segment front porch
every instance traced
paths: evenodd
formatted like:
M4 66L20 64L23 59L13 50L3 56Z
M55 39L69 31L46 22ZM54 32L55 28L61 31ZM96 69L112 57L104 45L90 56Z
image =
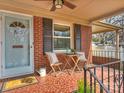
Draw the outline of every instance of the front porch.
M119 37L118 30L122 29L121 27L113 26L98 22L103 19L123 12L123 8L124 2L122 1L118 1L110 0L112 1L104 0L101 1L97 0L37 0L0 0L0 81L0 93L71 93L76 90L77 90L79 86L77 82L81 79L84 87L81 86L81 88L84 88L83 93L124 93L124 65L123 60L118 59L119 45ZM81 51L85 55L86 59L86 63L84 66L84 62L83 64L78 65L82 67L83 71L74 71L74 73L70 75L68 71L72 72L69 66L59 75L55 77L54 74L56 73L48 74L51 69L51 65L49 61L46 57L46 52L55 53L55 54L59 60L56 61L56 63L62 62L62 64L66 64L67 60L62 57L67 53L68 50L75 50L74 54ZM116 31L116 49L115 53L96 52L101 55L94 55L97 53L92 51L92 41L93 25L95 25L99 28L93 33L97 33L97 31L103 32L107 29L108 30ZM32 72L37 79L39 81L35 84L30 85L13 89L12 90L4 91L4 83L9 80L11 80L14 76L16 81L17 77L21 78L25 75L32 74ZM37 73L42 68L46 68L47 75L41 78ZM72 60L69 60L70 64L74 67ZM88 86L89 90L86 90ZM98 26L102 26L100 28ZM112 54L112 56L108 55ZM65 70L70 69L67 71Z
M77 90L78 86L77 81L82 79L83 81L84 79L84 72L76 72L72 74L74 75L69 75L68 73L64 72L57 76L58 77L52 76L55 74L48 74L48 75L44 77L40 77L39 75L35 75L36 79L37 77L38 83L30 85L27 86L14 89L4 92L2 93L73 93L74 90ZM114 81L113 74L114 76L113 71L114 71L113 68L110 68L109 75L109 79L108 76L108 69L109 68L105 67L103 72L102 72L100 67L99 66L96 70L97 76L99 79L99 81L101 77L102 78L104 79L102 79L106 88L108 85L108 79L109 81L109 86L111 93L114 93L115 90L115 93L119 93L118 90L119 92L118 88L119 90L117 83L119 82L112 82ZM89 83L88 85L92 86L93 90L94 92L94 88L95 90L96 92L94 93L103 93L99 91L101 90L99 84L100 83L96 83L96 87L95 89L94 86L94 78L92 78L92 85L91 84L91 80L90 75L91 74L87 73L87 79ZM124 88L123 83L120 89L120 93L123 93L123 86ZM115 70L115 74L118 74L118 72L119 71ZM121 73L123 73L122 71ZM97 82L96 80L95 82ZM104 74L104 77L103 76Z

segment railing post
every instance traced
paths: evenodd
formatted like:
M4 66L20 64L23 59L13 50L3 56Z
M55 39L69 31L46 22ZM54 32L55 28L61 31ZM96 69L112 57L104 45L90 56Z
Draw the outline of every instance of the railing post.
M84 67L84 93L88 92L87 91L87 75L86 64Z
M110 90L110 65L108 65L108 90Z
M113 79L114 84L113 86L114 88L114 93L116 92L116 86L115 81L116 83L115 76L115 64L114 63L113 69L114 70L113 73L114 78L113 76L114 80Z
M103 93L103 89L101 85L100 86L100 93ZM102 81L101 80L101 82L102 82Z
M94 77L94 93L96 93L96 79ZM96 68L94 68L94 75L96 75Z
M101 77L101 81L103 84L103 65L101 69L101 75L102 73ZM103 93L103 89L100 85L100 93Z
M119 82L118 87L118 93L120 93L120 78L121 80L120 75L120 63L119 63L118 67L118 71L119 79L118 77L119 81L118 84Z
M124 93L124 61L122 62L123 66L123 93Z
M92 74L90 74L90 93L92 93Z

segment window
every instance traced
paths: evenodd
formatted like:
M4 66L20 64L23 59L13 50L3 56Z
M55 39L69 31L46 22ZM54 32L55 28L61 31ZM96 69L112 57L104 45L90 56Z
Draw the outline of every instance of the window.
M57 24L54 24L54 50L65 50L70 48L70 43L71 41L70 42L71 37L70 30L70 26L61 25Z

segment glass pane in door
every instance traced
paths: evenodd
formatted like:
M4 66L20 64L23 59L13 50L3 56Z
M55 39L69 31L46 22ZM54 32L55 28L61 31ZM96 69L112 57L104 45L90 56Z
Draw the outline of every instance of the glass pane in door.
M29 42L30 38L29 40L30 36L29 38L30 34L29 36L30 32L29 34L30 29L29 31L30 26L29 28L30 24L29 26L29 20L27 20L19 18L12 17L6 16L5 21L5 67L6 69L13 68L28 66L30 65L30 40Z

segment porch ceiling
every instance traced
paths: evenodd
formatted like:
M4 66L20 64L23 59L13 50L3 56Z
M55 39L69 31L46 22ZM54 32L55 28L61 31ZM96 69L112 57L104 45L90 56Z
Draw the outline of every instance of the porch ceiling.
M82 23L89 23L89 21L99 20L99 19L107 17L115 14L120 13L124 11L124 1L122 0L67 0L69 1L78 6L73 10L70 9L66 7L64 7L61 9L56 10L55 12L51 12L49 11L51 7L52 3L53 2L46 1L42 1L26 0L0 0L0 9L10 10L18 12L26 13L36 15L41 15L46 17L57 18L57 17L63 19L70 19L72 21Z
M100 22L94 22L92 25L92 33L98 33L105 32L116 31L122 29L121 27L113 25Z

